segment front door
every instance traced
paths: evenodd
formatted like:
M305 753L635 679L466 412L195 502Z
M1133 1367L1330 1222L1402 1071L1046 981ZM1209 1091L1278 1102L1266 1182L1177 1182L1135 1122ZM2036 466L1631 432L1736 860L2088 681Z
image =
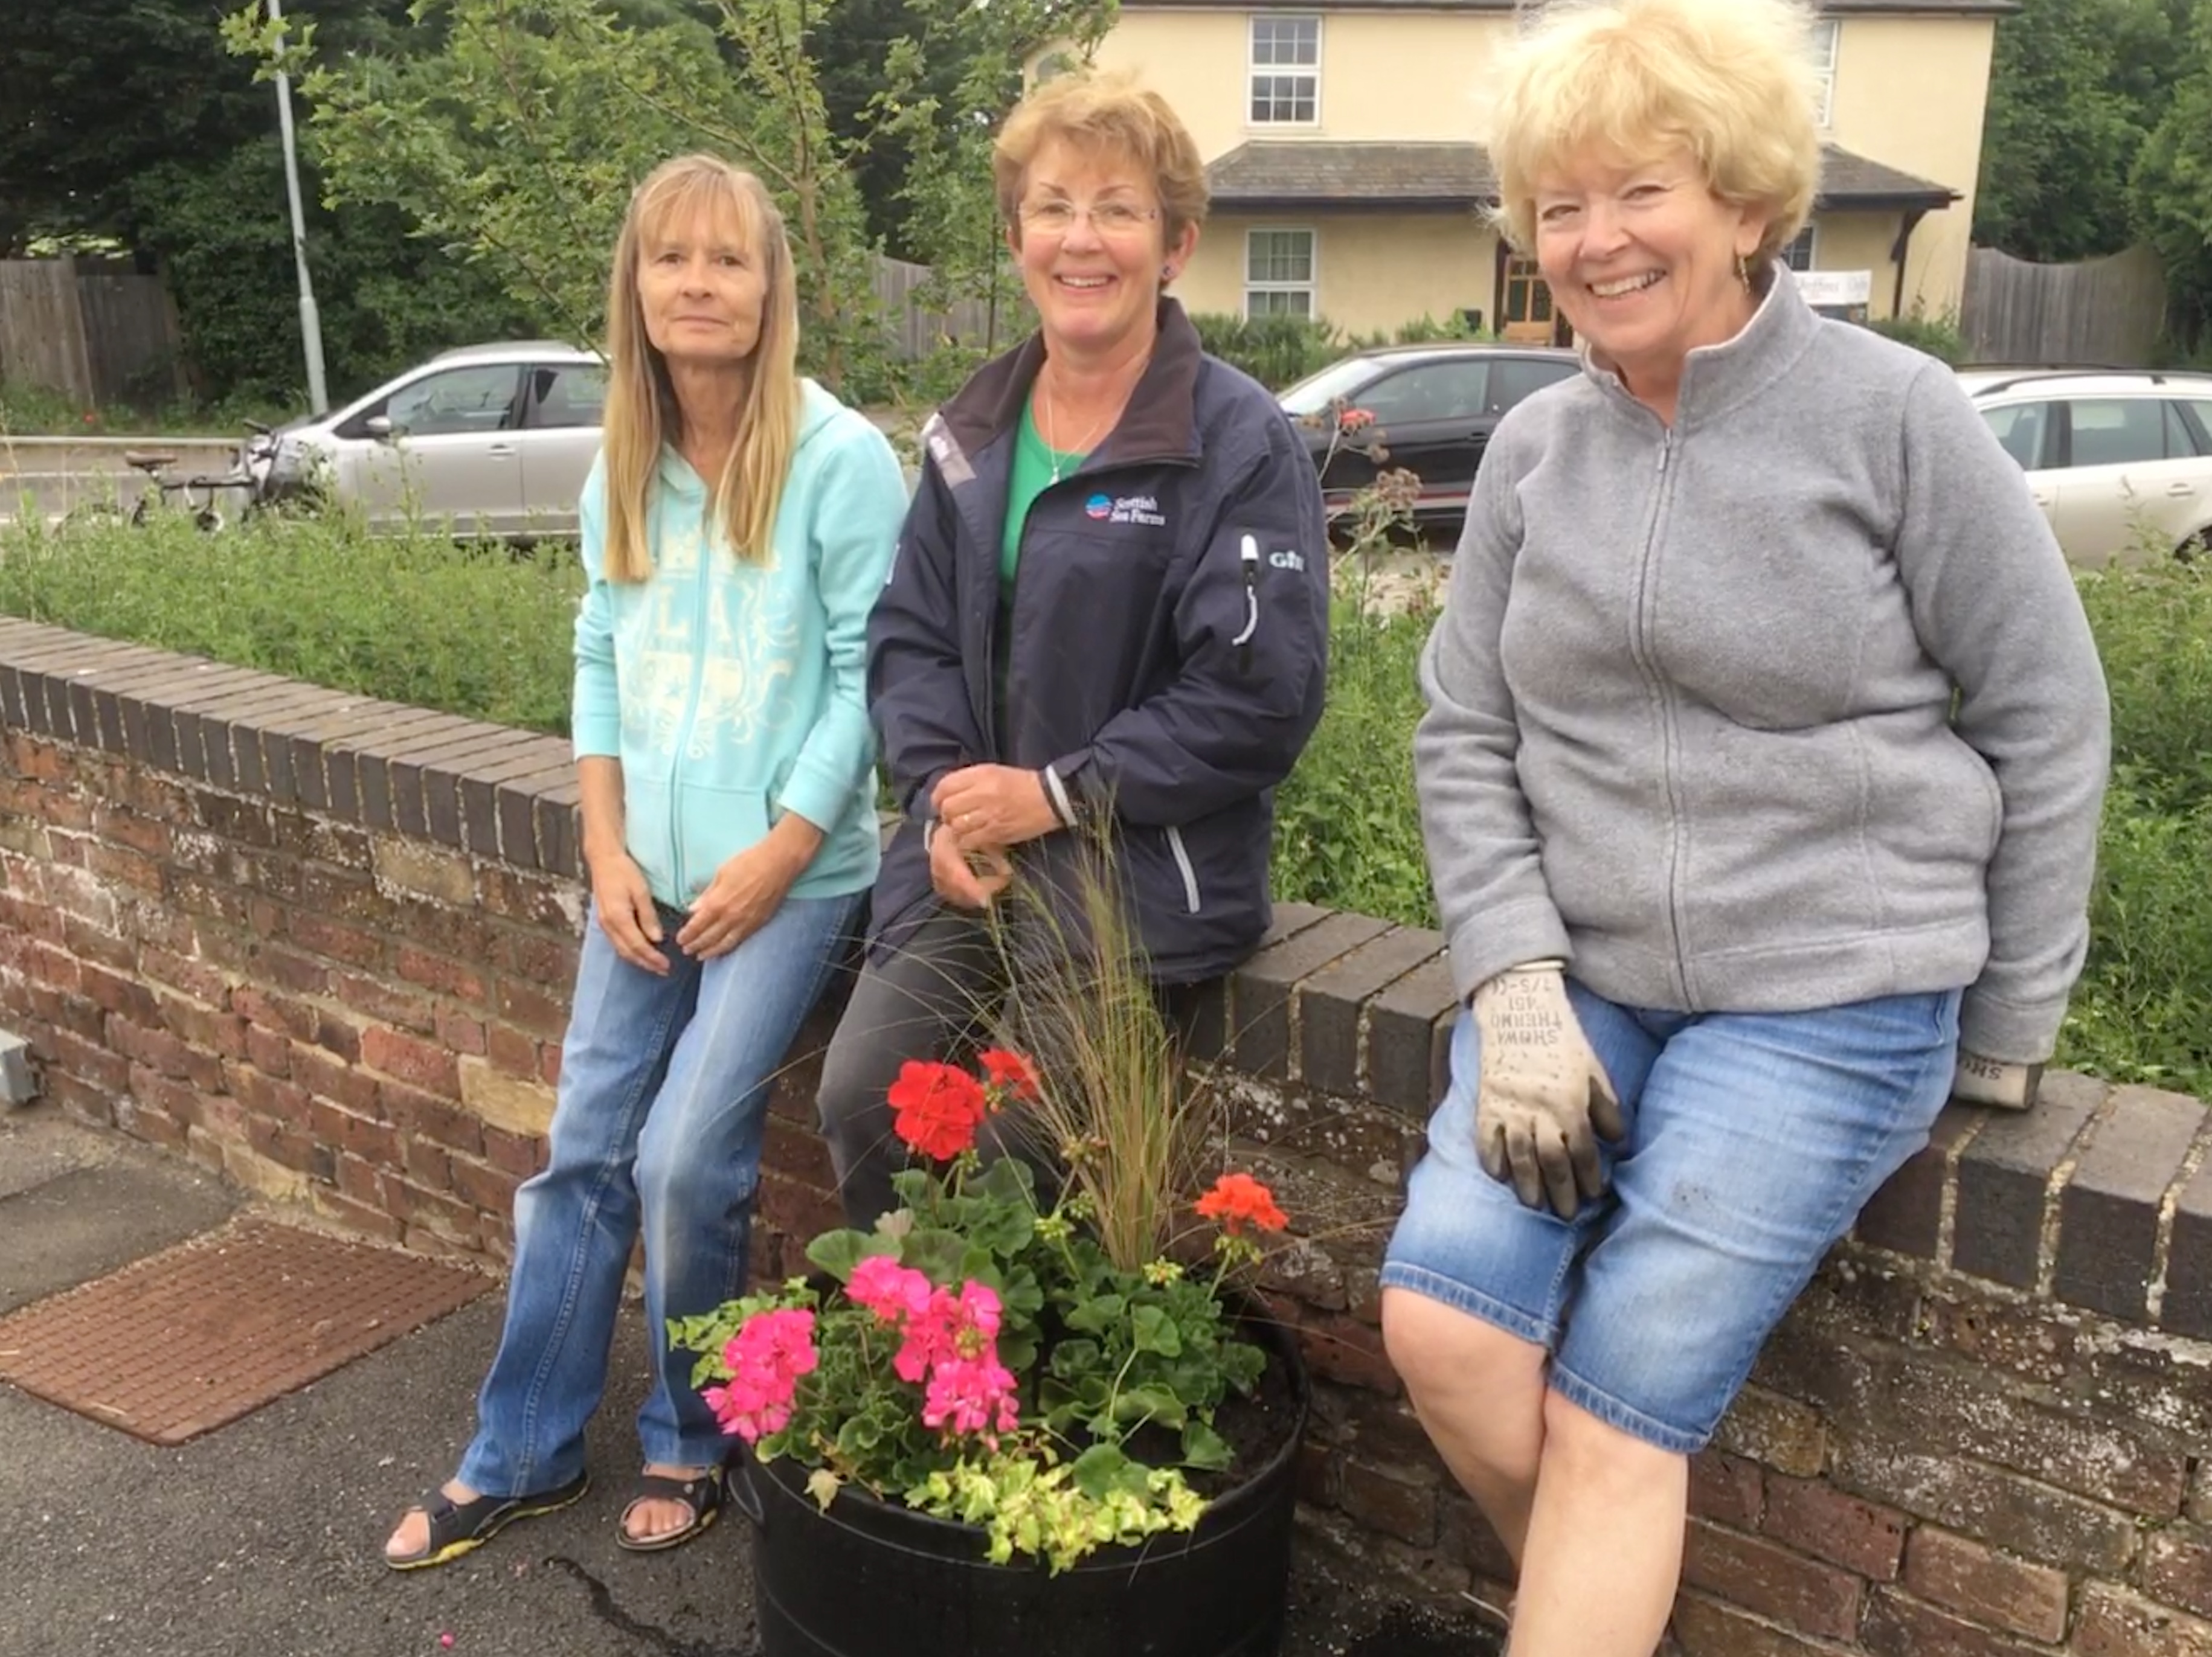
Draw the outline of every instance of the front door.
M1512 254L1502 248L1498 313L1500 337L1511 343L1564 346L1571 343L1572 334L1564 318L1558 313L1550 291L1534 259Z

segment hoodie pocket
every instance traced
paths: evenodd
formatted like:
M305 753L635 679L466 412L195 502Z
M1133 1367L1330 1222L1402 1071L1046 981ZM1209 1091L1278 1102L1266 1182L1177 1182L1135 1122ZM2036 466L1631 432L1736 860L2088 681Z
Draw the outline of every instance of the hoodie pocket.
M769 831L765 794L758 790L730 788L678 781L673 790L673 832L680 901L687 908L696 901L726 859L759 842Z

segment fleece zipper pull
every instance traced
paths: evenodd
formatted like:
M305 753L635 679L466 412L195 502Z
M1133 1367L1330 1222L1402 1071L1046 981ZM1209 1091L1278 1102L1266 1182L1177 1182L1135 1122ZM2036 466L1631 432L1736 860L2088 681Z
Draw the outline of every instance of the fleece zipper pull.
M1248 610L1245 626L1231 642L1239 649L1240 671L1249 673L1251 655L1250 641L1256 632L1259 620L1257 587L1260 554L1255 537L1249 532L1242 537L1240 559Z

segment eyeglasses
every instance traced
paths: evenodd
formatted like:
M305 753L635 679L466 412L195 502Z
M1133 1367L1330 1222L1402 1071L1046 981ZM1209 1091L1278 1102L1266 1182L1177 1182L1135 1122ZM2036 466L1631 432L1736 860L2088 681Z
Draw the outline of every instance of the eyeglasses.
M1160 217L1158 208L1142 209L1126 202L1110 201L1094 203L1084 209L1067 201L1049 201L1019 208L1018 217L1025 228L1046 234L1064 234L1073 229L1079 218L1086 218L1096 234L1106 239L1136 234L1146 224Z

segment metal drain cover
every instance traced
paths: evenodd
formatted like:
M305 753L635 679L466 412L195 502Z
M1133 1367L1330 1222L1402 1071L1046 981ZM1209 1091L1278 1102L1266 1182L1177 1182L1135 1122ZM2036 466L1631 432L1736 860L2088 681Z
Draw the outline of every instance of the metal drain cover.
M158 1444L176 1445L223 1425L452 1312L495 1286L491 1278L454 1266L252 1218L162 1252L0 1319L0 1380L60 1406Z

